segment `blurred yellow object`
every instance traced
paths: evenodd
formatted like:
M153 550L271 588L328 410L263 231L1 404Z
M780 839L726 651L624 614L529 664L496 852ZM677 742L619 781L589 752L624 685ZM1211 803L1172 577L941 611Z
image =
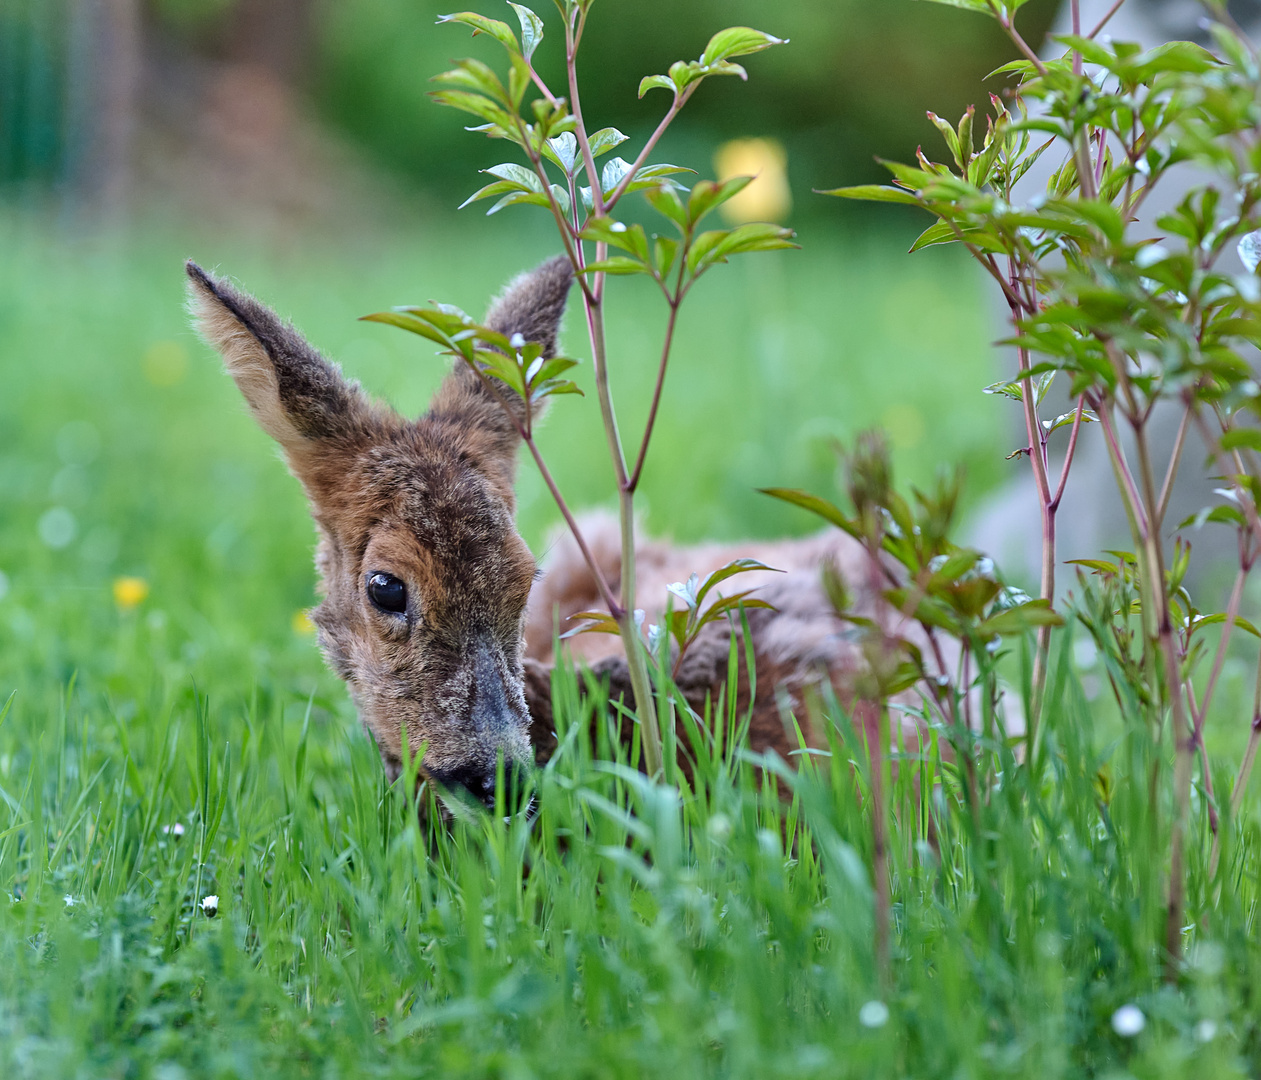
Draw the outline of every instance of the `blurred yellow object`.
M315 634L316 630L315 625L311 619L309 609L300 609L294 613L291 621L291 625L294 632L300 635L307 636Z
M142 359L143 369L146 377L151 384L164 388L176 385L186 377L188 366L188 353L180 342L172 340L161 340L152 344L145 353Z
M777 223L785 220L792 208L792 199L786 171L787 157L783 145L774 139L752 138L733 140L723 144L715 154L714 163L717 178L722 182L737 176L751 175L755 178L744 189L720 207L721 214L732 224L760 221Z
M115 579L113 585L113 594L116 604L120 609L127 610L133 609L145 600L149 593L149 585L144 579L136 577L122 577Z

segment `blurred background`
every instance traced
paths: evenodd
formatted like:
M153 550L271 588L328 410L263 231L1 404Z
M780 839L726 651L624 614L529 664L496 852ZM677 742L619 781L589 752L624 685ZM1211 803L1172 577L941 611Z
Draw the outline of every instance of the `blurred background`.
M478 314L504 280L557 250L545 212L519 206L487 219L484 204L455 209L483 180L476 171L513 158L512 147L463 130L464 116L430 103L428 79L465 54L500 63L498 46L434 19L451 6L434 0L0 0L0 635L29 641L62 676L85 662L72 642L77 611L132 612L143 634L173 634L170 655L191 666L206 649L258 666L278 649L309 648L299 611L312 602L311 525L300 495L212 355L186 329L182 259L217 268L277 308L372 391L413 413L422 410L444 369L422 340L356 318L392 304L445 300ZM639 78L698 55L715 29L745 23L792 41L746 60L750 79L707 82L654 156L713 175L714 161L782 164L785 188L763 210L797 230L801 250L749 256L709 275L684 305L663 413L645 476L645 528L681 540L800 533L815 527L805 515L754 493L768 484L834 489L832 441L876 424L887 428L903 482L926 483L940 466L963 465L971 510L1013 476L1017 417L1007 402L980 393L1003 372L992 296L965 257L947 248L904 254L927 221L902 206L887 213L813 194L812 189L883 179L875 157L910 159L921 141L934 157L944 153L924 110L954 118L999 86L983 78L1013 54L989 18L917 0L687 0L598 0L592 12L580 71L589 126L617 125L636 147L661 116L665 95L635 98ZM659 298L639 282L611 282L612 371L624 432L640 431L665 321ZM575 506L610 505L611 481L591 396L557 402L543 444ZM558 519L535 472L522 468L520 522L538 552ZM1057 0L1033 0L1020 11L1021 32L1037 48L1057 14ZM557 12L549 2L537 7L549 32L536 60L549 80L559 73ZM564 348L586 361L586 338L571 312ZM493 0L479 10L512 21L509 7Z

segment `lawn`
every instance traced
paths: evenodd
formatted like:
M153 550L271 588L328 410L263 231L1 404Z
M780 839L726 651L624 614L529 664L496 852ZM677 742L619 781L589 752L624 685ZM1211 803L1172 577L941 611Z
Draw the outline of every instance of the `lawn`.
M896 938L892 976L882 980L873 956L870 851L862 758L838 712L833 754L808 764L788 801L762 789L752 764L729 756L699 769L695 791L652 786L584 737L581 710L561 687L565 748L539 780L537 819L460 823L448 832L420 824L405 781L388 788L339 682L324 670L300 612L313 602L312 528L296 486L183 316L181 259L193 255L274 304L370 389L419 412L442 371L420 340L355 318L390 304L441 299L477 312L502 281L550 253L544 230L418 220L374 236L258 238L161 223L73 244L55 222L5 216L0 231L0 727L0 1059L7 1075L48 1077L311 1076L1247 1077L1261 1065L1254 1006L1261 954L1252 937L1260 838L1251 815L1232 832L1213 918L1206 844L1192 852L1191 961L1177 986L1160 983L1161 819L1151 817L1145 779L1157 749L1141 731L1098 720L1062 650L1053 678L1045 758L1035 780L998 751L990 798L970 816L949 795L956 776L938 754L899 772L892 872ZM925 481L941 463L965 463L972 500L1005 474L1007 412L979 389L996 378L985 284L949 251L907 259L900 231L812 224L800 250L758 257L711 274L689 304L645 486L648 530L685 539L804 532L810 521L753 493L767 483L831 489L831 439L880 423L889 429L903 480ZM625 428L640 423L662 329L651 295L631 287L610 315L614 373ZM576 506L608 501L594 399L558 400L543 445ZM521 528L539 551L556 519L536 474L522 469ZM571 318L564 344L583 359L581 327Z

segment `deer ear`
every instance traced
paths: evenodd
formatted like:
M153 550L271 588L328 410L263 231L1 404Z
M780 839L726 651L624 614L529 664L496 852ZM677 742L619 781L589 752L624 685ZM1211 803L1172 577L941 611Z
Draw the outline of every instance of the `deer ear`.
M189 305L195 326L205 340L217 350L261 427L285 448L293 464L312 443L327 440L354 440L370 426L376 411L356 383L346 380L336 366L326 360L293 329L263 305L190 261L185 265L189 280Z
M559 326L573 278L572 266L566 255L554 257L514 279L494 302L486 318L486 326L509 336L519 333L526 342L539 342L543 347L543 356L552 356L555 351Z

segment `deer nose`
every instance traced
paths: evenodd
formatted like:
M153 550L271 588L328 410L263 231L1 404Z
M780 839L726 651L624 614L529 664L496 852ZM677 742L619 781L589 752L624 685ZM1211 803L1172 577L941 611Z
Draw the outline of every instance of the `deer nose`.
M494 812L496 799L497 771L493 764L488 768L483 765L462 766L448 770L429 770L430 777L444 787L458 794L465 794L488 809ZM503 772L503 794L505 811L511 815L524 808L522 802L530 768L519 762L505 762Z

